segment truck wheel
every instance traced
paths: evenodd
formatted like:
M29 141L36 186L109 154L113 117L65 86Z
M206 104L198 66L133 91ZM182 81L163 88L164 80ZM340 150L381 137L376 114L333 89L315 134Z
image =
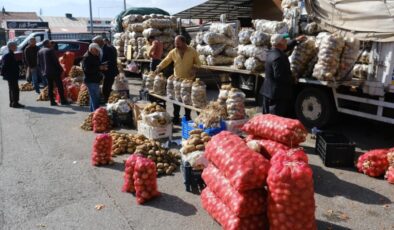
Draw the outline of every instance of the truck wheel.
M308 127L316 127L321 128L333 121L336 115L336 109L333 102L330 97L328 93L322 90L315 88L306 88L301 91L297 97L295 107L296 114L298 118L302 123Z

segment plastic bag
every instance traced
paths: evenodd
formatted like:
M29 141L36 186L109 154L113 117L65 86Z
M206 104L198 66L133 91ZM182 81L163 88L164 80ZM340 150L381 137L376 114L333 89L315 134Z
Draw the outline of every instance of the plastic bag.
M244 218L240 218L233 214L229 208L218 198L215 195L210 189L211 188L207 187L201 192L201 197L202 207L221 225L224 230L250 230L259 229L264 230L268 229L268 224L265 215L251 216Z
M284 34L289 32L289 29L287 24L285 23L287 22L277 21L271 21L263 19L259 19L257 20L252 20L252 22L256 31L259 31L270 34Z
M237 56L237 48L235 48L231 46L226 46L223 53L226 56L231 57L233 58Z
M245 69L245 65L244 64L246 60L246 57L242 55L238 55L238 56L234 58L233 67L237 69Z
M99 108L94 111L93 120L93 131L96 133L100 133L108 131L110 128L110 119L106 110L106 109L102 108Z
M208 57L207 55L206 61L208 65L212 66L225 65L229 65L233 63L233 57L230 57L221 55L215 56L209 55Z
M155 75L153 72L148 73L150 74L145 75L145 90L146 88L149 92L153 91L154 87Z
M110 164L112 161L111 155L112 145L112 139L110 135L108 134L100 134L96 136L93 146L93 148L91 156L91 161L94 166Z
M254 57L258 59L263 62L265 62L266 58L266 48L264 47L252 45L239 45L238 48L238 55L242 55L246 57Z
M207 143L205 154L206 158L216 166L225 176L231 183L232 187L238 191L243 191L255 189L264 186L269 166L269 161L267 160L261 155L249 149L242 139L236 135L226 131L222 131L222 132L212 137L211 141Z
M270 230L274 230L278 229L282 230L317 230L315 215L315 204L312 171L307 163L296 161L295 161L272 164L269 173L267 181L269 190L268 203L268 217L270 226Z
M387 157L388 149L376 149L367 152L360 156L357 162L357 167L358 171L372 177L379 177L383 175L385 173L389 166L389 162Z
M205 43L209 45L220 44L225 44L227 39L229 39L223 34L211 32L206 32L204 35L203 39Z
M162 95L166 95L166 83L167 81L165 77L161 74L157 75L156 76L154 79L153 90L153 91L155 94Z
M203 45L204 43L204 39L203 41L204 37L204 33L202 32L198 32L196 35L195 40L197 43L198 44Z
M155 113L146 114L142 113L142 120L148 125L153 127L157 127L164 126L170 123L171 119L170 115L166 112L153 112Z
M223 52L224 49L226 45L224 44L205 45L203 45L197 44L197 51L199 54L206 55L211 55L215 56L218 55Z
M189 80L183 80L181 84L181 92L182 102L187 105L192 105L192 95L191 97L192 91L192 87L193 81Z
M180 102L182 102L182 96L181 91L182 79L180 78L175 77L174 82L175 99Z
M298 120L286 118L270 114L265 114L261 115L258 115L252 118L243 126L242 130L248 134L259 137L264 139L268 139L282 143L290 147L297 146L306 140L307 131L300 121Z
M169 99L175 99L175 95L174 82L175 77L172 74L167 80L166 94Z
M234 88L229 91L227 100L226 101L228 120L240 120L245 119L246 116L245 111L245 106L244 102L245 98L245 94L241 91L238 89Z
M258 59L254 57L249 57L244 63L245 69L250 71L253 72L261 72L264 68L264 63L262 62Z
M202 177L204 181L209 188L231 211L235 215L239 217L244 217L263 214L265 212L267 195L264 188L256 189L243 192L239 192L232 187L230 182L214 165L210 164L203 172Z
M204 156L204 152L202 151L195 151L183 156L182 154L182 158L184 162L189 162L190 166L195 170L201 170L205 169L208 165L209 162L208 161Z
M269 46L270 44L270 37L272 37L268 34L260 31L256 31L251 34L250 39L251 43L256 46Z
M341 80L351 80L353 75L349 72L352 70L354 64L357 60L360 48L360 41L357 39L349 37L345 37L345 44L341 57L338 72L338 79Z
M125 162L124 181L123 187L122 188L122 192L129 192L134 193L135 191L134 181L133 177L135 165L137 161L141 156L138 156L137 154L133 154L129 156Z
M195 82L193 83L192 87L191 98L193 107L200 108L204 108L207 104L207 100L206 85L204 82L197 78Z
M123 73L119 74L119 75L115 77L114 88L117 91L129 91L129 86L128 81Z
M147 158L139 157L135 164L133 177L136 194L137 203L142 204L160 195L157 186L157 181L156 166L155 162Z
M246 45L251 43L251 42L250 38L252 34L254 31L253 29L249 28L243 28L238 34L238 40L240 44L242 44Z
M235 35L235 31L231 24L221 23L212 23L209 29L211 33L212 32L223 34L229 38L233 38Z
M317 55L317 51L316 44L314 37L307 37L307 40L304 41L297 45L293 51L289 59L290 64L293 77L296 79L302 76L305 72L308 63Z

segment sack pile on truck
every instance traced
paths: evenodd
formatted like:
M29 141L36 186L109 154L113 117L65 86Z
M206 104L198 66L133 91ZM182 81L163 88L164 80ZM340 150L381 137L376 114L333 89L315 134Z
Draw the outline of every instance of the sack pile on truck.
M125 50L124 48L125 42L123 34L125 33L115 33L114 36L113 44L117 51L118 58L119 57L125 57Z
M147 46L147 37L154 36L158 40L162 42L164 50L163 56L167 55L170 50L174 48L173 42L176 35L175 31L176 27L176 22L177 18L172 16L159 15L155 14L149 15L129 15L123 19L123 26L125 33L128 33L128 43L131 47L132 57L135 59L149 59L147 52L149 51L150 47Z
M297 45L294 49L289 59L290 64L292 73L294 79L297 79L304 75L308 65L317 54L318 50L316 47L316 42L314 37L310 36L306 40Z
M196 49L200 56L200 60L203 64L212 65L210 66L228 65L232 64L234 58L237 54L236 47L235 49L236 38L234 29L231 24L221 23L211 23L210 30L204 33L200 31L196 36L195 41L197 44Z

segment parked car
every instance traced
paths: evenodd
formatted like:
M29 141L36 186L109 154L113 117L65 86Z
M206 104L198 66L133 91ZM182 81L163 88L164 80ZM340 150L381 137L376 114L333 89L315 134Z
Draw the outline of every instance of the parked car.
M7 43L11 41L13 42L17 42L16 43L18 47L27 37L26 35L23 35L19 36L13 39L10 39ZM8 53L8 49L7 45L5 45L0 48L0 55L6 55L4 54Z

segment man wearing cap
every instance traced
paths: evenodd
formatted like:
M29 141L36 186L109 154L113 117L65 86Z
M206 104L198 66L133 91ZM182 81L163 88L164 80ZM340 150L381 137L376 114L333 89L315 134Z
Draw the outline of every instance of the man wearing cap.
M56 106L57 104L55 100L53 92L54 88L54 84L56 84L58 91L60 95L62 105L67 105L69 104L66 99L64 95L64 91L61 76L63 69L60 64L55 52L52 48L51 41L49 40L43 40L43 48L40 49L38 53L37 64L38 69L43 77L47 79L48 83L48 95L50 102L50 106Z
M289 36L282 34L275 34L271 36L271 42L272 48L268 51L265 66L265 79L263 85L260 90L260 93L263 97L263 113L266 114L271 113L279 116L288 117L292 103L293 89L295 83L295 79L293 79L288 58L285 52L291 49L301 41L305 40L305 36L300 36L289 42L285 39Z
M104 76L104 80L102 90L104 98L104 101L107 102L109 97L112 90L112 86L115 78L119 73L117 66L117 52L106 44L102 36L96 36L91 40L95 43L99 45L101 51L100 52L100 62L107 65L107 69L103 71Z
M4 56L2 60L2 64L1 75L3 76L4 80L8 80L9 92L9 98L10 102L9 106L13 108L23 108L24 106L20 104L19 103L19 88L18 84L19 72L19 67L14 55L15 49L16 51L17 46L15 42L9 42L7 45L9 52L5 55Z

